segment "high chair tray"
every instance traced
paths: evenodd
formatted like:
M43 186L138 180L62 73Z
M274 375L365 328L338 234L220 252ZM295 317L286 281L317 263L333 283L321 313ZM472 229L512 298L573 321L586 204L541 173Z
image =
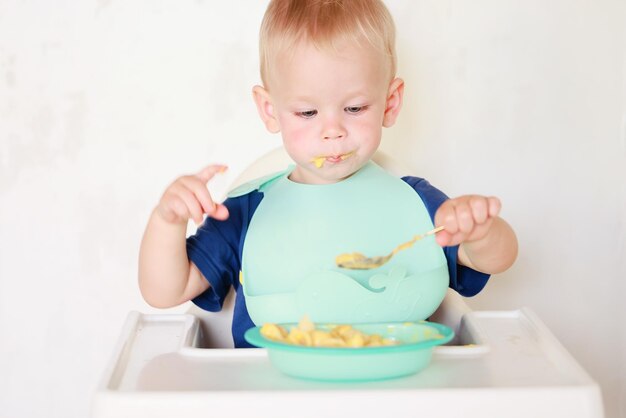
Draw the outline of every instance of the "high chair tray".
M203 349L198 320L194 315L147 315L135 312L129 314L112 360L94 397L93 416L97 418L142 417L283 417L370 417L392 416L397 417L431 416L436 417L536 417L599 418L604 415L599 387L577 363L530 310L465 313L456 331L459 338L450 345L435 348L431 364L424 370L412 376L384 381L349 383L332 383L301 380L283 375L271 365L264 349Z

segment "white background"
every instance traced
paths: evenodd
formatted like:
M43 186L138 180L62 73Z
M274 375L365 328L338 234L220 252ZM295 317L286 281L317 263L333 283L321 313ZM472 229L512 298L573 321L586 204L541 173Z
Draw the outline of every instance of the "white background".
M147 217L167 184L180 174L196 171L211 162L229 163L230 171L211 186L219 196L242 169L265 152L280 145L280 139L265 132L251 100L251 86L258 82L257 33L266 1L153 0L25 1L0 0L0 416L81 418L88 415L91 397L129 310L155 312L142 301L136 283L138 245ZM626 6L624 0L475 0L387 0L398 27L399 74L406 79L406 104L397 126L385 132L383 148L449 194L480 193L497 195L503 200L503 216L516 228L520 243L520 258L510 271L494 277L483 293L467 302L477 309L532 308L602 388L608 417L626 416L626 284L626 54Z

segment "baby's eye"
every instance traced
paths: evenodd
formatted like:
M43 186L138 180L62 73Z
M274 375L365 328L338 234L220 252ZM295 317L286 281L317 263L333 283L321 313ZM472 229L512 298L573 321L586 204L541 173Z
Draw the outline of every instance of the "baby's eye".
M308 110L304 111L296 112L296 115L307 119L311 118L317 115L317 110Z
M347 112L352 114L356 114L360 113L366 109L368 107L366 106L350 106L343 109Z

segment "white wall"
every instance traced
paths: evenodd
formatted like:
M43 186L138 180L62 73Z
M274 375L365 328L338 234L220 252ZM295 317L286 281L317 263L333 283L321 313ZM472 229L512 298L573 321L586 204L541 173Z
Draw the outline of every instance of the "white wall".
M91 396L129 310L154 311L143 302L136 287L137 250L147 216L166 185L178 175L199 169L209 162L226 162L232 169L212 186L219 196L242 169L262 153L279 145L279 138L265 133L250 99L251 86L257 82L257 30L266 2L170 1L0 1L0 354L0 416L77 418L87 416ZM499 195L504 203L503 214L517 230L521 246L519 261L509 272L494 278L483 293L468 302L477 309L532 308L603 388L608 417L626 416L625 260L626 190L626 7L624 1L538 0L521 1L387 0L398 27L399 70L407 83L405 109L397 126L385 132L384 149L405 160L416 172L452 195L474 192Z

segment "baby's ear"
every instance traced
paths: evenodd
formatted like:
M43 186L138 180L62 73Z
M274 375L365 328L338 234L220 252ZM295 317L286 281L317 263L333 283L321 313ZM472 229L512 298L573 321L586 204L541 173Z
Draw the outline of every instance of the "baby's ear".
M259 115L260 116L268 131L272 133L277 133L281 130L277 119L274 113L274 109L269 92L261 86L253 86L253 97L256 104Z
M388 90L385 111L383 121L383 127L390 127L394 125L402 107L404 87L404 81L399 78L394 78L390 84Z

